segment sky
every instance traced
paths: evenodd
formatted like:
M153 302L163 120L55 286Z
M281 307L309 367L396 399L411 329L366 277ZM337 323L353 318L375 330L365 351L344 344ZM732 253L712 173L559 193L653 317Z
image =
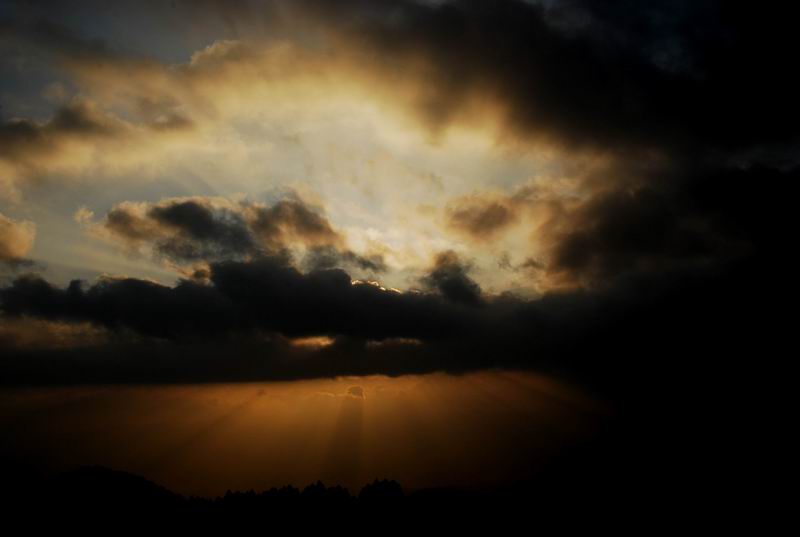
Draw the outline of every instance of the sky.
M670 1L597 3L580 0L419 0L69 1L0 1L0 382L7 390L100 386L321 382L362 377L403 384L407 378L498 374L541 375L622 409L659 416L666 408L696 408L696 416L716 413L741 374L754 382L770 369L765 362L790 321L774 317L776 300L792 280L786 261L794 187L798 179L798 82L793 75L793 9L752 2Z
M483 491L513 481L555 458L560 449L575 446L598 431L610 414L609 408L574 389L536 374L481 372L458 376L439 374L397 377L367 376L271 383L129 386L15 390L0 393L0 419L8 436L4 453L23 453L47 461L47 470L65 471L80 465L101 465L142 475L180 494L213 497L224 494L226 490L261 490L268 487L290 485L301 488L311 483L339 484L354 492L377 477L397 479L407 491L445 485ZM55 452L49 447L56 443L61 447Z

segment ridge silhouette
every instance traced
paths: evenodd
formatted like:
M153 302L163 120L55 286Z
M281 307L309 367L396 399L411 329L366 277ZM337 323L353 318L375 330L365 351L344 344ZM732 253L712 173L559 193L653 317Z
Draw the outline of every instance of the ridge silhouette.
M636 495L620 494L628 489L624 479L617 482L599 474L605 467L593 459L591 464L577 463L578 458L571 455L536 478L486 490L450 488L434 488L406 491L398 481L376 478L355 492L339 485L327 485L319 481L300 488L290 485L263 490L230 491L214 498L180 495L141 476L98 466L90 466L52 475L39 475L19 469L13 477L6 471L2 505L6 520L17 518L39 525L62 527L92 527L107 532L112 528L166 525L180 530L217 528L226 532L232 523L239 527L257 529L269 524L279 524L302 529L328 530L337 524L363 523L380 532L390 532L401 528L412 530L422 525L443 524L442 529L485 527L492 528L510 524L569 525L592 523L624 512L626 516L637 511Z

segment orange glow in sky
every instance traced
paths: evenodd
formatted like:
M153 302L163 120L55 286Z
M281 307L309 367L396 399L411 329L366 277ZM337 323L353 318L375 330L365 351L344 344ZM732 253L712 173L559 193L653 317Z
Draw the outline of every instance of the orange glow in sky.
M230 490L262 489L289 484L302 486L320 479L329 484L340 483L355 491L376 477L397 479L407 489L435 486L487 486L528 476L560 449L593 434L609 410L575 390L540 375L508 372L487 372L456 376L440 374L391 378L379 376L274 383L136 387L97 387L13 390L0 393L0 419L9 448L29 454L32 463L45 463L58 470L85 464L99 464L140 474L182 494L217 495Z

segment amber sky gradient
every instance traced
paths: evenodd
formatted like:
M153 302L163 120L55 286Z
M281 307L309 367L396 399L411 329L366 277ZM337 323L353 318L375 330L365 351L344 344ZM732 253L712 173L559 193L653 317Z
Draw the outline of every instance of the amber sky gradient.
M485 489L534 474L538 465L592 434L609 412L581 395L537 375L494 372L452 377L437 375L398 377L365 377L280 383L166 387L97 388L15 391L2 395L2 424L16 450L26 450L30 456L47 454L56 469L67 469L82 464L100 464L144 475L182 494L216 496L230 490L259 490L291 484L301 487L318 480L341 484L355 491L378 475L400 480L410 490L434 486L461 486ZM60 446L57 457L49 453L53 442Z

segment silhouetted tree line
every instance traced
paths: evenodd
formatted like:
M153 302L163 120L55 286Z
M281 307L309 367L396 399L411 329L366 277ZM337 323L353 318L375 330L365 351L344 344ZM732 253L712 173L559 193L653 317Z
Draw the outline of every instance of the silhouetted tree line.
M306 530L384 533L399 530L408 533L431 528L431 522L449 536L457 529L473 533L478 528L493 536L518 531L514 528L596 529L599 525L631 528L636 532L646 528L700 529L697 520L732 521L755 508L751 502L738 494L737 488L726 486L731 477L716 473L714 461L725 453L710 453L680 437L654 450L645 422L628 420L612 422L590 440L562 450L546 461L531 461L530 471L519 474L519 481L488 488L435 488L407 491L396 481L376 479L355 492L338 485L327 486L320 481L302 488L288 486L260 491L229 491L217 498L184 497L137 475L93 466L54 475L41 473L9 460L1 468L0 520L23 519L27 527L38 524L72 527L99 526L102 534L115 534L120 524L148 529L169 522L183 535L186 529L209 530L229 536L232 523L251 531L285 526L300 534Z
M290 485L261 491L229 491L217 498L184 497L139 476L94 466L52 476L26 479L17 474L3 489L4 520L21 519L32 526L88 527L112 534L123 524L127 528L169 523L181 528L224 529L230 524L244 525L249 528L278 523L290 523L298 529L323 528L341 522L370 524L373 529L383 532L436 520L450 526L492 523L534 516L540 523L570 520L566 512L575 510L586 513L590 504L582 501L576 504L577 494L569 500L543 483L524 482L490 492L453 489L428 489L405 492L399 482L379 478L367 484L355 495L341 485L327 486L319 481L302 489Z

